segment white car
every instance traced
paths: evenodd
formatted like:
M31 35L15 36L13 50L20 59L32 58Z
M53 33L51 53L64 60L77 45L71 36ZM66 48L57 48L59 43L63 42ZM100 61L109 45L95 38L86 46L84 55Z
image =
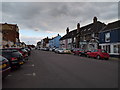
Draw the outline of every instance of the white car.
M57 50L57 53L64 53L64 49L60 48Z
M55 48L54 51L56 53L57 53L59 48Z

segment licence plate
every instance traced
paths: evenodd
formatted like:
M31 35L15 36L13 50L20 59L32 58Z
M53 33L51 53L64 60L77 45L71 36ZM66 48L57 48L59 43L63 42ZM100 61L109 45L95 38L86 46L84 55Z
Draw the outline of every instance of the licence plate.
M2 65L0 65L0 69L4 68L8 65L4 64Z
M23 62L19 62L19 64L23 64Z

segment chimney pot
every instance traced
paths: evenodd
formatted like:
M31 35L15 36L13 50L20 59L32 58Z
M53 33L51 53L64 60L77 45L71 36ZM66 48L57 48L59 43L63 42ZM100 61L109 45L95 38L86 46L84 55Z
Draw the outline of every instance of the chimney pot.
M97 21L97 19L96 15L93 19L93 23L96 23Z
M69 28L68 26L66 30L67 34L69 33Z
M80 23L78 23L77 26L77 33L81 32L80 31Z

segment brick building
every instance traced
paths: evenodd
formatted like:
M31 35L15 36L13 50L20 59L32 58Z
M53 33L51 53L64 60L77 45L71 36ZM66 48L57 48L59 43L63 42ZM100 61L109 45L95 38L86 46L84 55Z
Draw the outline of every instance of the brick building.
M0 32L2 32L2 43L3 47L7 45L10 47L14 45L19 45L20 41L19 36L19 29L17 25L18 24L11 24L4 23L0 24Z

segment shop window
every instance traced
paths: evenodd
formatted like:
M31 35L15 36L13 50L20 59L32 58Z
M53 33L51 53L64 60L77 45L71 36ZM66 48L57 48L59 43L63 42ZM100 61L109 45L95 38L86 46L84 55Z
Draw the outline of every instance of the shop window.
M118 53L118 49L117 45L114 45L114 53Z
M106 50L105 46L103 46L103 49Z
M110 45L106 45L106 50L109 54L110 52Z

